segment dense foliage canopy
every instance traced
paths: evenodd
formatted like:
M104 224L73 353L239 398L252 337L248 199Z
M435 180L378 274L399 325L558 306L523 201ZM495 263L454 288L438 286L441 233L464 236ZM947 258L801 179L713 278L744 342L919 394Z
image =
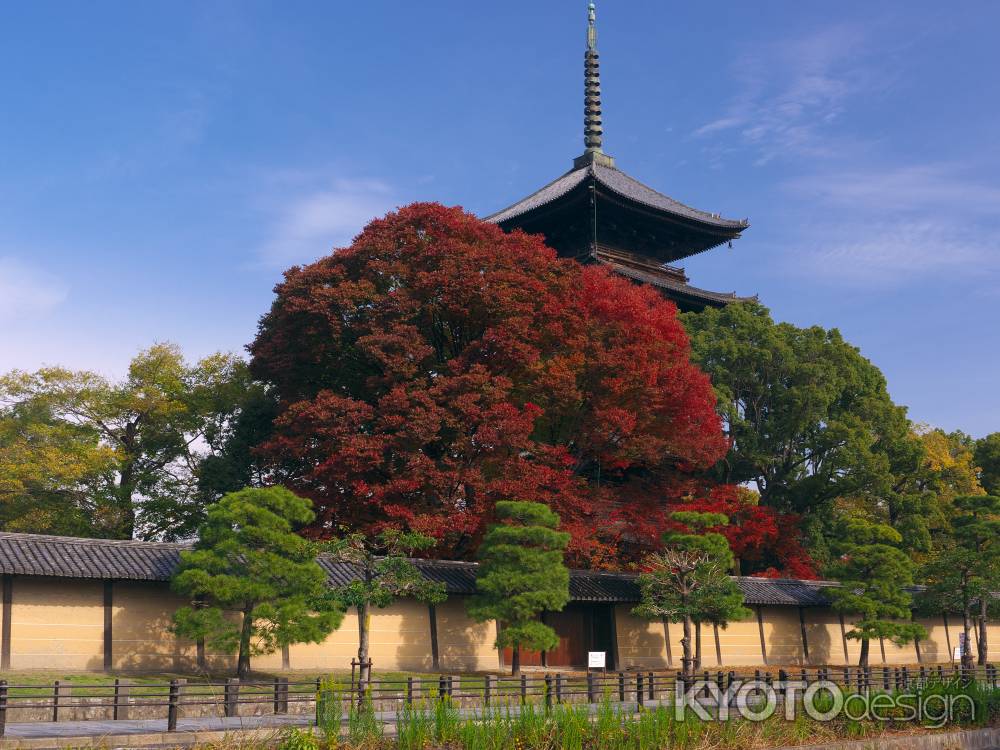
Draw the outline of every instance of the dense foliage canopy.
M314 501L319 516L311 532L321 537L343 523L364 531L395 523L438 538L437 554L462 557L474 552L498 499L513 497L549 504L572 535L571 556L578 564L621 565L616 544L625 537L636 546L655 544L667 515L666 501L681 494L684 472L713 465L726 449L709 380L690 362L688 340L672 305L652 290L612 276L603 269L560 259L536 237L505 232L458 209L418 203L371 223L351 246L308 266L289 270L252 346L252 371L278 397L279 411L272 436L262 448L280 479Z
M198 489L198 467L203 454L215 447L250 386L245 362L231 355L215 355L189 365L177 347L160 343L134 357L125 378L115 383L95 373L48 367L33 373L13 372L0 377L0 523L5 530L126 538L176 538L192 534L204 517L205 501Z

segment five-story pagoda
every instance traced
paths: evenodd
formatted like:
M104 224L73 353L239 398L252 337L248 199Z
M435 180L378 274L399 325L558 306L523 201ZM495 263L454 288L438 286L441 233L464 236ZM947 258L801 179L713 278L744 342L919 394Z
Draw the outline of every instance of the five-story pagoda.
M563 256L605 264L615 272L641 283L651 283L683 310L701 310L708 306L720 306L741 299L734 294L714 292L691 286L683 269L673 265L679 260L733 241L749 226L748 221L729 219L690 207L656 191L618 169L613 158L602 150L603 137L600 77L594 3L590 3L585 60L585 153L573 161L573 169L529 196L486 218L508 231L518 229L544 235L547 244Z

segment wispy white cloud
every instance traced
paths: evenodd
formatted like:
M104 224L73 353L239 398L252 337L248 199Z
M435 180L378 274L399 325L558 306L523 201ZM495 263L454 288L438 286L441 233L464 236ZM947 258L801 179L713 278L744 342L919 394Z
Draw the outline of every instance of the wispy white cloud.
M47 312L58 306L66 299L68 292L66 285L54 276L31 266L11 256L0 256L0 320L9 320Z
M323 187L306 190L298 189L290 198L278 201L274 207L275 217L270 237L260 249L259 256L261 262L272 267L311 261L349 243L369 221L386 213L398 204L389 185L379 180L367 179L355 180L337 179ZM297 182L296 176L283 175L279 183Z
M783 185L789 192L814 199L874 213L901 212L968 213L991 216L1000 220L1000 186L978 179L960 164L928 164L879 169L868 168L844 171L829 171L789 180Z
M808 271L810 276L840 283L847 282L854 285L878 287L897 286L917 280L938 277L945 283L961 280L986 281L993 283L1000 272L1000 243L991 237L949 221L930 217L921 221L890 220L885 222L855 223L840 231L829 226L809 252L804 254L800 270Z
M944 280L971 280L982 285L994 285L1000 272L1000 243L992 229L1000 219L1000 188L972 177L961 165L936 164L820 173L788 180L783 186L788 195L807 202L813 216L823 217L812 224L804 223L802 243L809 251L788 252L799 258L798 269L831 280L869 286L894 286L939 275Z
M721 115L697 128L693 135L706 140L733 139L742 147L756 150L756 163L764 164L782 155L821 157L833 156L840 151L828 131L840 119L853 96L887 86L893 77L885 67L870 65L869 31L859 27L845 25L823 29L813 34L756 49L739 59L734 68L739 90ZM734 147L712 143L705 150L716 158Z

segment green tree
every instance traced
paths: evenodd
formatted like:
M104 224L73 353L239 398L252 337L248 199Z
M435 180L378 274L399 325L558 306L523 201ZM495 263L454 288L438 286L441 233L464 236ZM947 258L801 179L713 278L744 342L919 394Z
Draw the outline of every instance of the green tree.
M648 570L638 578L643 602L634 610L637 615L651 619L662 619L683 624L682 651L682 668L685 676L691 676L698 665L699 655L692 655L692 633L702 622L710 622L725 627L729 622L747 618L752 613L743 606L742 592L727 572L733 567L734 559L727 540L722 534L706 531L711 528L726 525L729 521L725 514L679 511L672 514L671 518L681 529L666 533L663 538L664 550L646 557L645 566Z
M0 404L0 528L9 531L85 536L93 535L95 528L94 520L101 518L102 506L97 489L106 475L113 470L116 458L113 450L102 444L97 431L85 425L71 424L55 418L43 403Z
M228 493L246 487L268 486L271 472L255 450L271 435L278 408L274 395L260 383L252 382L247 371L241 368L236 379L243 392L239 398L229 401L227 409L217 412L204 436L207 452L199 457L195 470L197 488L193 499L199 506L206 507Z
M490 526L478 551L479 564L476 576L477 593L469 601L467 607L470 617L479 622L497 620L500 625L496 648L512 648L512 675L520 673L520 651L522 647L532 650L548 650L558 646L558 636L552 628L539 621L540 614L546 611L561 611L569 601L569 572L564 562L564 555L571 535L558 531L559 516L543 503L501 501L496 504L495 515L499 523Z
M415 533L388 529L373 538L357 533L350 533L339 539L325 544L324 548L331 559L353 565L358 575L356 579L336 589L336 596L344 605L356 608L359 624L359 694L363 694L370 677L369 658L370 617L372 607L386 608L402 595L432 604L440 603L447 597L444 585L427 580L410 558L414 552L429 549L436 544L436 539Z
M343 607L327 584L327 576L316 560L317 546L295 533L295 529L314 520L309 502L280 487L246 489L228 494L209 508L193 550L181 552L181 563L172 580L173 590L191 599L192 604L176 611L173 621L176 634L193 639L203 638L215 648L229 653L238 648L237 675L244 679L250 672L250 655L271 653L282 646L302 642L321 643L342 621Z
M899 547L903 537L890 526L858 518L846 518L838 526L839 549L840 555L827 572L841 586L826 590L836 611L860 617L845 636L861 642L859 666L867 667L869 662L870 640L877 638L889 638L899 646L926 636L924 629L912 621L912 597L908 589L914 582L914 563Z
M713 479L726 484L752 483L761 495L761 504L805 515L812 526L832 518L833 501L846 497L865 498L869 504L893 501L901 477L917 467L921 447L915 443L905 411L891 402L882 373L836 331L774 322L766 308L756 303L741 303L682 316L691 340L694 360L710 375L718 397L718 407L732 445L726 457L712 469ZM918 512L907 512L909 504L899 497L898 510L912 519ZM822 559L822 550L810 550Z
M974 454L976 464L979 469L979 479L984 490L991 495L1000 495L1000 431L986 436L976 442Z
M972 667L971 622L974 616L978 623L977 653L979 665L986 665L988 652L987 624L994 592L1000 589L1000 498L986 495L956 497L953 503L955 514L952 519L952 534L942 544L923 572L928 587L923 596L925 608L933 608L939 611L962 611L965 648L962 657L963 666Z
M16 421L16 432L23 437L44 432L52 459L43 476L46 489L35 494L14 488L19 504L31 507L37 498L36 518L45 511L44 499L56 496L75 499L73 506L88 522L87 535L127 538L176 538L193 533L205 512L194 491L199 444L236 412L249 382L245 362L232 355L216 354L190 366L176 346L159 343L134 358L123 381L114 382L92 372L76 372L54 366L31 373L14 371L0 378L0 421ZM68 475L53 467L64 457L69 465L84 460L83 473ZM0 454L0 475L18 473ZM47 465L39 450L31 454L37 470ZM46 531L44 524L27 530Z

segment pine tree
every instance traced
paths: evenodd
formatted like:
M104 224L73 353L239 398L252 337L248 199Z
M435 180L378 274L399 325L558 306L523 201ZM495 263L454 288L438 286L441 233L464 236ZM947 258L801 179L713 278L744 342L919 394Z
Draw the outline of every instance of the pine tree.
M468 614L478 622L497 620L501 626L496 645L498 649L512 647L512 675L520 673L520 651L522 647L534 650L548 650L558 646L558 637L553 629L537 619L544 611L561 611L569 600L569 572L564 563L564 555L571 535L556 530L559 525L559 516L544 504L530 502L502 501L496 504L496 517L499 523L490 527L479 550L479 565L476 578L477 593L468 603Z
M719 533L706 530L727 525L729 521L724 514L689 511L680 511L672 514L671 519L680 529L664 534L664 551L650 555L646 560L647 572L639 577L643 603L633 611L640 616L683 623L682 660L684 674L689 677L697 667L696 659L692 657L692 633L695 627L705 622L725 627L730 621L748 618L751 612L743 606L742 592L728 573L735 563L727 538Z
M928 588L922 598L925 607L939 611L953 611L957 609L962 612L965 647L962 654L962 666L972 668L971 635L971 623L974 618L978 621L977 655L979 665L986 665L988 652L987 623L993 592L1000 588L1000 498L986 495L957 497L952 504L957 514L952 518L950 535L941 544L936 554L924 568L924 575Z
M446 599L445 585L427 580L409 557L416 551L429 549L435 545L435 539L423 535L388 529L372 538L359 533L346 534L343 538L323 546L332 559L353 565L359 574L356 579L336 589L336 596L344 605L355 607L359 621L359 680L358 693L363 695L370 676L369 655L370 613L372 607L386 608L402 595L432 604L440 603Z
M830 576L842 585L827 590L835 610L841 613L860 616L845 637L861 641L859 667L868 667L871 639L888 638L899 646L926 636L923 627L912 622L912 597L908 589L914 583L914 563L899 547L903 537L892 527L858 518L850 518L841 522L838 536L840 557L830 566Z
M327 585L327 576L316 560L317 547L294 532L296 528L312 521L314 516L308 501L279 486L262 489L245 489L226 495L209 509L193 550L181 552L181 563L171 582L175 591L192 599L192 604L175 612L174 629L178 635L192 639L205 638L212 647L229 653L238 648L238 677L245 678L250 672L250 655L271 653L283 646L300 642L321 643L342 621L343 608ZM226 616L234 611L241 613L238 622Z

